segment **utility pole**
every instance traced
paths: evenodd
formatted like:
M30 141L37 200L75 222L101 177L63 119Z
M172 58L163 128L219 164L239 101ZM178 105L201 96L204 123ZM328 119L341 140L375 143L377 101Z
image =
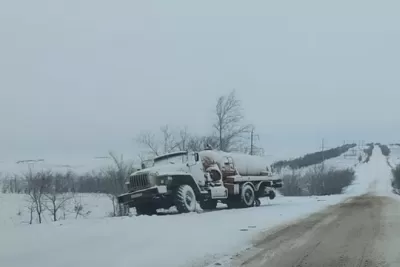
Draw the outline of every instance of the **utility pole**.
M251 142L250 151L250 155L253 155L253 148L254 134L254 127L251 131Z
M325 155L324 154L324 137L322 140L321 150L322 154L322 168L324 168Z

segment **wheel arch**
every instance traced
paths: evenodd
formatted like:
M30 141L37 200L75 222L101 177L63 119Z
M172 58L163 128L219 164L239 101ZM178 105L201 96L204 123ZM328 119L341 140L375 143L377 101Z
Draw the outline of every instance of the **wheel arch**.
M256 193L256 190L255 185L251 182L246 182L242 184L240 188L240 191L242 191L243 187L247 186L245 185L250 185Z
M173 189L173 190L177 188L181 185L187 184L188 185L192 187L196 195L196 197L199 197L201 194L200 188L194 179L191 175L183 174L181 175L172 175L172 180L170 184L169 183L169 188Z
M271 182L269 181L262 181L258 182L255 186L255 191L258 192L262 186L267 187L271 187Z

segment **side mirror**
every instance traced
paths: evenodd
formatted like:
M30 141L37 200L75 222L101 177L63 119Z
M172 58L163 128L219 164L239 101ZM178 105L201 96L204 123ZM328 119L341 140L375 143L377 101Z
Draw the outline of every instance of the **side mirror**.
M196 153L194 155L195 158L195 162L198 162L199 160L199 155L200 154Z

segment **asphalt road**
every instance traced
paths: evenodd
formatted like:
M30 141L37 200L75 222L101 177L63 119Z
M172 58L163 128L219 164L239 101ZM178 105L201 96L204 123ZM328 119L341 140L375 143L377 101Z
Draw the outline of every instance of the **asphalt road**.
M346 267L350 266L365 267L379 266L390 267L400 267L400 202L389 197L366 194L349 200L286 226L274 230L256 240L254 248L235 256L230 266L262 267Z

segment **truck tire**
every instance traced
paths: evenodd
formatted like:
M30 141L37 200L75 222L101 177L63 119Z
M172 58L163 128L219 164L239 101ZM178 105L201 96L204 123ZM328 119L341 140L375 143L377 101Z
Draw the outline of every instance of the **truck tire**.
M269 199L272 200L276 197L276 195L274 191L272 190L270 190L269 193Z
M201 201L200 203L200 207L204 210L212 210L216 209L217 205L217 200L207 200L205 201Z
M148 204L143 204L136 206L136 213L138 216L141 215L149 215L149 216L157 214L157 209L150 203L146 203Z
M195 211L197 202L195 193L192 187L188 185L182 185L177 188L177 189L175 193L175 197L174 199L175 205L179 213L186 213Z
M241 198L241 206L244 208L252 207L254 206L255 198L255 192L253 188L250 184L247 184L242 187Z

